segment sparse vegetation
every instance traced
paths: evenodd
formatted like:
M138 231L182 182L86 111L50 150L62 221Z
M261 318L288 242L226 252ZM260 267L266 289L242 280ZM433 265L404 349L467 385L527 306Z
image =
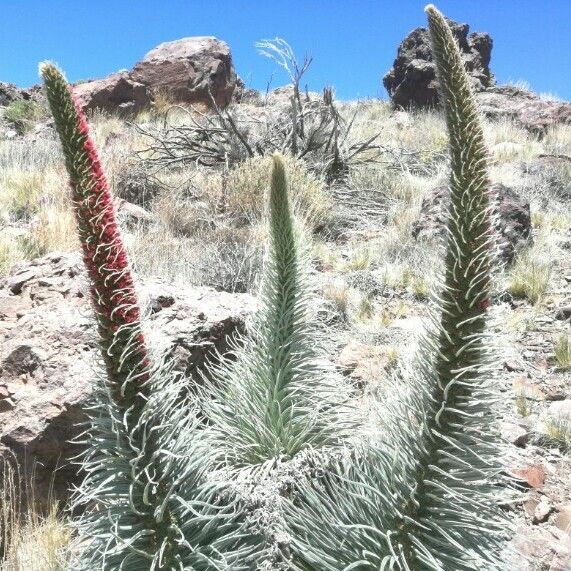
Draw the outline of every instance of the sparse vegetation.
M540 303L544 300L549 288L551 273L551 268L548 262L540 259L534 250L530 249L518 256L511 269L510 283L507 290L515 297L528 299L531 304L536 305Z
M335 316L343 322L347 321L349 317L349 292L350 290L346 283L342 281L327 283L323 289L323 295L326 300L330 302Z
M48 112L46 108L39 103L33 100L15 100L8 105L4 112L4 118L13 125L17 132L23 134L33 129L40 120L47 118Z
M562 416L554 418L550 418L545 421L545 432L547 436L555 445L560 447L564 450L567 450L571 448L571 420L569 417Z
M571 331L567 330L563 330L556 339L554 345L554 353L556 362L559 368L565 371L571 369Z
M517 412L519 416L523 418L528 417L532 413L533 409L533 401L525 391L517 391L515 397L515 403Z
M22 489L24 478L20 470L10 457L2 459L2 470L0 474L0 568L4 571L66 571L72 556L73 546L72 531L55 502L48 499L49 506L46 513L40 513L33 496L26 496L26 501L23 500Z

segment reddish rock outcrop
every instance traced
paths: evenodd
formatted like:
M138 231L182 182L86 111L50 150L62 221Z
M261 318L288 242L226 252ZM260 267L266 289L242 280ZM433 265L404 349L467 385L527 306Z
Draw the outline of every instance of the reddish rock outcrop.
M152 104L154 97L160 95L175 103L201 103L207 106L212 106L212 100L220 107L226 107L230 102L237 84L237 78L232 61L231 51L226 43L213 37L191 37L163 43L153 49L129 71L125 70L114 73L104 78L86 82L74 86L74 92L83 105L84 109L97 109L124 114L136 113Z
M127 71L121 71L110 75L103 79L95 80L75 85L73 91L85 110L100 109L110 112L119 112L123 114L137 113L143 109L151 105L151 99L145 85L132 80Z
M52 254L17 269L0 286L0 460L15 454L20 464L30 470L36 464L38 498L44 497L53 477L56 496L64 496L70 484L77 480L77 466L68 461L79 449L69 441L79 434L98 374L96 335L81 260L77 255ZM228 336L242 327L246 317L253 309L254 299L246 294L232 294L205 288L180 287L155 279L144 281L140 289L150 311L148 338L153 346L170 355L179 370L183 370L192 378L196 371L215 350L225 351Z
M558 124L571 124L571 103L563 101L545 99L534 93L514 86L495 86L477 94L478 101L481 109L486 116L495 119L505 117L513 119L523 127L538 134L543 134L548 127Z
M165 93L170 100L188 103L200 102L210 105L212 97L218 106L223 107L230 103L237 79L233 65L229 45L213 37L190 37L175 41L163 43L152 50L139 62L135 65L131 73L131 79L145 85L154 93Z

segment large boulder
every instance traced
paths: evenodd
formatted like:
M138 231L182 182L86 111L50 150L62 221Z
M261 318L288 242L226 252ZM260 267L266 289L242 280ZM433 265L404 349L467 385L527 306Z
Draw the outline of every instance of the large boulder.
M549 100L529 91L513 86L495 86L477 94L481 110L487 116L493 119L507 117L514 120L523 127L537 134L543 134L548 127L558 124L571 124L571 103L563 101Z
M37 498L45 497L53 476L53 486L58 497L65 497L69 486L77 480L77 466L68 461L79 449L69 441L79 435L96 379L101 370L98 366L98 351L87 287L80 258L76 255L51 254L29 264L20 266L0 285L0 460L16 457L22 467L26 465L30 472L35 465ZM226 352L228 337L243 326L245 318L253 311L254 299L249 295L217 292L209 288L180 287L157 279L142 281L141 296L150 312L148 334L151 345L170 356L177 369L186 372L190 383L199 378L197 371L216 351Z
M410 32L398 47L397 57L394 62L393 67L383 78L383 83L394 105L405 108L413 107L418 108L435 107L438 103L439 98L435 64L432 57L428 29L421 27ZM448 19L452 29L453 33L458 42L469 76L475 89L480 90L494 85L495 81L489 67L493 43L492 39L488 34L475 32L469 34L469 24L460 24Z
M145 85L154 93L164 93L173 101L188 103L200 102L210 105L212 96L217 106L224 107L230 103L237 79L233 65L229 45L213 37L188 37L176 41L163 43L152 50L139 62L135 65L131 73L131 79Z
M75 95L85 110L100 109L109 112L118 112L124 114L131 114L136 113L151 105L151 99L147 90L146 86L131 79L128 71L121 71L110 75L103 79L95 80L75 85L73 89Z
M492 184L491 189L497 198L498 230L500 237L500 246L501 256L504 261L510 262L513 258L517 249L531 240L531 232L532 228L529 203L514 191L503 184ZM430 240L443 235L445 231L445 215L449 189L445 186L439 186L428 193L423 200L419 219L413 224L412 235L418 240L426 239Z

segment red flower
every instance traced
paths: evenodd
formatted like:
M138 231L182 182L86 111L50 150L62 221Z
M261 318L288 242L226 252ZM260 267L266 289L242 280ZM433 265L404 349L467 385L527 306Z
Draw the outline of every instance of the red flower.
M91 296L96 315L101 342L101 351L106 365L109 381L117 398L128 400L140 391L134 388L126 389L124 384L132 379L144 380L148 379L149 359L146 343L140 327L141 314L126 250L116 220L112 195L93 141L85 115L62 74L54 65L46 64L42 68L48 99L61 140L72 190L72 198L84 260L90 282Z

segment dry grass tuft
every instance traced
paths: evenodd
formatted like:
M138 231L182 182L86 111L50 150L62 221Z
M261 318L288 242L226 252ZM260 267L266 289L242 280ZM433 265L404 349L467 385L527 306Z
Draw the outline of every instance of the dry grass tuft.
M555 341L554 348L554 354L556 362L559 368L565 371L571 369L571 332L568 330L561 332Z
M545 298L549 288L551 273L551 266L540 258L535 249L531 248L520 254L516 259L512 267L508 291L512 295L517 298L526 298L533 306L541 303Z
M323 296L328 303L329 306L332 311L334 320L338 320L344 323L348 322L350 314L350 288L343 280L332 280L324 285L323 290Z
M219 177L217 187L210 189L211 195L210 200L214 199L217 205L244 223L256 223L262 218L265 209L264 202L265 193L269 185L269 178L268 174L271 170L271 157L256 157L244 161L229 172L227 178ZM324 182L309 172L302 161L286 157L285 164L288 175L288 184L297 210L306 220L309 227L314 228L326 225L330 217L331 206L331 200L325 188Z
M21 476L20 471L4 460L2 473L0 475L0 570L5 571L69 571L73 540L71 528L62 517L56 503L51 502L48 512L44 514L38 512L32 495L28 501L25 510L21 509L22 500L21 491Z

